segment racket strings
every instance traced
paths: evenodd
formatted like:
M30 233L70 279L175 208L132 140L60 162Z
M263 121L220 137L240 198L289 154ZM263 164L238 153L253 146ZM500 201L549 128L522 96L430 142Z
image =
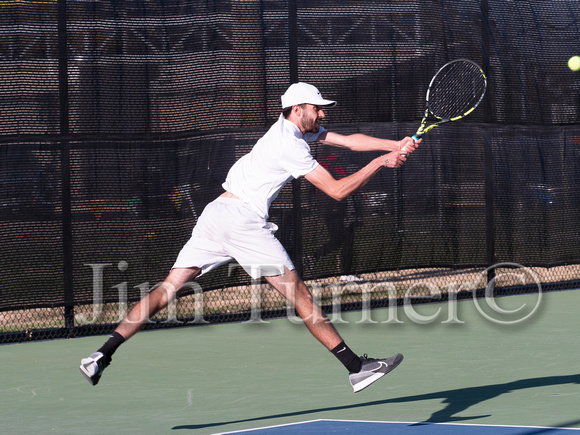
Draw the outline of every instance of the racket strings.
M428 97L428 101L429 109L434 116L443 119L449 119L461 116L470 110L476 107L486 90L486 79L478 66L468 61L458 61L448 65L440 71L433 79L430 86Z

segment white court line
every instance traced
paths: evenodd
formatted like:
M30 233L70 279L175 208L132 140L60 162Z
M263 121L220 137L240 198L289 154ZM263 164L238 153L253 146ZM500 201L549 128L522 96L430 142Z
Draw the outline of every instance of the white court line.
M512 428L531 429L537 429L550 430L552 429L561 430L580 431L580 428L545 427L539 426L507 425L483 424L446 423L416 422L392 421L380 421L358 420L326 419L318 419L313 420L269 426L235 431L215 433L214 435L224 435L241 433L259 430L270 429L291 426L319 422L369 423L390 424L409 424L407 425L423 424L449 426L482 427Z

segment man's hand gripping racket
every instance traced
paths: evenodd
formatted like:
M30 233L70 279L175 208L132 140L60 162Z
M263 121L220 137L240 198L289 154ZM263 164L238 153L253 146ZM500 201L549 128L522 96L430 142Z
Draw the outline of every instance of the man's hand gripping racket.
M448 122L456 121L468 115L477 107L484 97L487 86L487 79L481 68L475 63L466 59L458 59L447 63L436 72L429 85L426 95L426 109L420 126L412 138L417 143L423 135L436 127ZM430 114L438 120L427 126L427 122ZM401 155L406 155L404 147Z

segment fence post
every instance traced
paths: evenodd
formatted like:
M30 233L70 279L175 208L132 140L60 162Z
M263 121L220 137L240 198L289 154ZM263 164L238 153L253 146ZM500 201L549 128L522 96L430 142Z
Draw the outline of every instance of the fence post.
M488 269L487 284L493 283L495 278L495 268L491 267L496 263L495 244L495 231L494 208L494 183L493 160L492 140L487 134L483 133L485 147L484 152L485 193L485 206L486 228L486 261L488 265Z
M303 271L303 263L302 210L301 179L293 179L292 184L293 212L293 226L294 232L293 255L292 259L296 268L297 272L301 275ZM296 0L288 0L288 36L289 70L290 84L295 83L299 81L298 72L297 17L297 5Z
M485 186L486 243L486 260L488 267L487 286L495 282L495 268L491 267L496 263L495 244L494 198L494 179L492 139L484 132L483 135L485 147L484 154ZM482 66L488 77L489 55L490 46L489 35L490 31L489 16L489 4L488 0L482 0L480 4L481 18L481 31L482 51L486 62ZM493 112L493 108L491 104L491 98L488 96L483 102L484 111L487 115L486 122L491 122L491 115ZM488 95L490 94L490 87L491 83L488 82Z
M60 137L61 178L62 200L62 237L63 259L64 319L65 334L69 337L74 336L74 303L73 280L73 256L71 186L70 173L70 142L68 137L70 132L69 119L68 60L67 17L67 0L57 0L58 16L58 41L59 117Z

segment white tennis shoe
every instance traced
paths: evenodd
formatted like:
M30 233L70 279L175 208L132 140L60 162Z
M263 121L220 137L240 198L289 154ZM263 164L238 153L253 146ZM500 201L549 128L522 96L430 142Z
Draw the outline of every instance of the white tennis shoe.
M83 375L92 386L97 385L104 370L109 364L104 356L102 352L95 352L88 357L81 360L80 370Z
M402 362L404 358L402 354L397 354L391 357L384 359L378 359L368 358L366 354L361 357L362 366L359 373L349 373L349 380L355 393L359 392L373 383L397 367Z

